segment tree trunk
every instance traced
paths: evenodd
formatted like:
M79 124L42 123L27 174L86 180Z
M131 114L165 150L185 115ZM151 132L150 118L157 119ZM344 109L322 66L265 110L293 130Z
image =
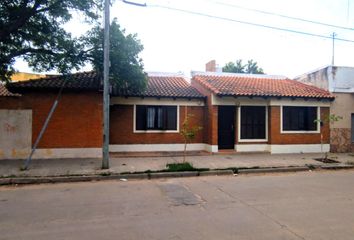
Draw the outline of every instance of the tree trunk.
M185 141L184 146L184 150L183 163L185 163L186 159L186 153L187 145L187 141Z

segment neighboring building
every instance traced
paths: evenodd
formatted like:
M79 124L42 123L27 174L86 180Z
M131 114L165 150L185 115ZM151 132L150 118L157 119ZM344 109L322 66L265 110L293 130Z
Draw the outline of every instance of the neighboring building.
M228 149L244 152L256 151L276 153L321 152L321 134L323 135L324 151L329 151L329 125L314 124L315 119L328 117L330 102L335 98L327 91L278 76L256 75L203 72L194 72L190 84L183 75L162 73L149 73L147 89L140 92L118 92L113 88L111 93L110 122L110 152L182 151L184 142L179 130L187 114L192 114L191 125L203 127L192 143L188 145L188 150L205 150L211 152ZM64 85L63 94L34 156L36 158L59 158L102 157L102 80L95 72L74 73L68 78L61 76L12 83L8 85L9 92L5 89L0 100L0 125L0 134L5 139L0 141L0 158L26 158L41 129L60 88ZM18 93L14 96L11 92Z
M34 73L16 72L11 77L11 81L15 82L22 81L38 79L46 77L55 76L55 75L42 74Z
M354 149L354 67L327 66L299 76L294 79L307 84L310 84L329 91L332 92L335 97L335 101L332 102L330 113L344 118L330 125L331 131L330 142L331 144L331 152L352 152Z

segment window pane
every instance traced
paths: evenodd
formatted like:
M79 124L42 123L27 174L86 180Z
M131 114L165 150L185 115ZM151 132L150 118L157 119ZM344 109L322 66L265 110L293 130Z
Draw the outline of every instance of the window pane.
M284 106L283 109L283 131L316 131L317 129L317 124L314 122L317 118L317 107L296 107Z
M148 106L150 107L147 108L147 128L150 129L154 129L155 127L155 109L156 108Z
M146 106L138 105L136 107L136 130L146 130Z
M177 107L175 106L167 106L165 107L166 111L166 130L177 130Z
M260 106L242 106L241 109L241 139L265 139L266 137L266 124L265 126L266 118L266 107Z

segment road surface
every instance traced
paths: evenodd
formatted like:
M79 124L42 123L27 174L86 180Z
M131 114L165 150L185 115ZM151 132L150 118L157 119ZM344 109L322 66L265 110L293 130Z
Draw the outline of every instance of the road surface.
M162 239L245 239L249 240L306 239L314 240L319 239L354 240L354 171L334 171L332 172L308 172L285 174L227 177L210 177L180 178L160 180L128 181L113 181L82 183L50 184L12 187L0 187L0 239L33 239L37 240L60 239L101 239Z

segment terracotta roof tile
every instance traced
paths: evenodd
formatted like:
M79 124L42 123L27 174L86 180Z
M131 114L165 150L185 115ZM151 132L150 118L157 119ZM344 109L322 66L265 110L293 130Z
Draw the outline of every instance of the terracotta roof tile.
M4 85L0 83L0 97L17 97L22 95L19 94L15 94L10 92Z
M10 83L8 86L9 89L14 91L37 90L45 90L58 89L62 86L65 81L64 89L79 90L97 90L97 91L101 89L101 78L97 73L93 72L81 72L77 73L68 75L62 75L52 76L36 79L24 81Z
M182 75L161 73L157 74L149 74L149 78L147 88L141 92L124 92L124 93L115 91L113 86L112 93L113 96L127 96L150 97L160 97L183 98L204 98L204 96L188 83ZM52 76L39 79L10 83L8 88L15 92L22 92L28 90L51 90L60 88L65 80L65 76L61 75L56 76ZM69 75L66 83L64 89L77 90L102 90L102 84L100 76L94 72L82 72Z
M264 97L288 97L311 98L334 99L333 95L327 91L322 89L280 76L276 76L255 74L236 74L214 73L193 73L193 80L198 82L214 93L220 96L250 96L257 97L255 96Z
M184 77L185 76L174 74L154 74L152 73L148 75L148 83L145 91L139 92L133 92L117 94L115 95L120 95L134 97L134 96L139 97L160 97L183 98L204 98L204 96L188 83Z

